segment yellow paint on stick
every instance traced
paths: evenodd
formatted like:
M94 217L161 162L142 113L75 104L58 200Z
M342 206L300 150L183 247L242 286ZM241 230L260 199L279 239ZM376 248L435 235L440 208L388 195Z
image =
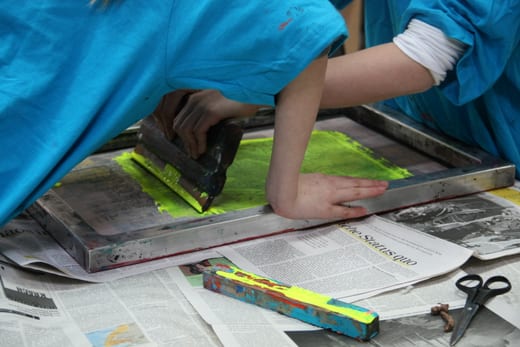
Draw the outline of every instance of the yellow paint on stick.
M215 273L219 276L226 278L232 281L260 289L281 294L285 297L296 301L306 305L309 305L346 316L362 323L368 324L372 323L377 316L375 312L361 308L361 307L344 303L345 304L340 306L333 304L340 302L332 298L300 287L287 285L280 282L245 271L232 266L225 266L226 270L216 270Z

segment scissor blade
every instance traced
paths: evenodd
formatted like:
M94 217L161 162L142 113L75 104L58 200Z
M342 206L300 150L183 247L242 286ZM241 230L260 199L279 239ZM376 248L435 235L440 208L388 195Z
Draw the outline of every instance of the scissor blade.
M456 322L454 330L451 336L450 342L450 346L453 346L461 339L473 318L476 314L479 308L479 304L467 304L461 313L459 320Z

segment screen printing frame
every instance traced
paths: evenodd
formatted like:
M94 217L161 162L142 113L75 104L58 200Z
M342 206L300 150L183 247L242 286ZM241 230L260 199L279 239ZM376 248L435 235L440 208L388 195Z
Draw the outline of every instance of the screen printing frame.
M294 230L303 229L329 223L335 220L292 220L276 215L269 206L264 206L205 217L189 219L184 218L165 224L158 223L155 227L129 231L115 236L100 234L63 199L52 188L27 210L87 272L96 272L151 260ZM475 148L467 146L427 129L409 118L380 104L375 104L351 108L322 111L319 118L336 117L346 117L381 134L423 153L447 166L446 169L398 180L390 181L388 191L380 197L352 202L348 204L365 206L371 214L390 211L400 208L513 185L515 180L515 166ZM122 147L133 147L137 138L136 133L138 127L129 129L102 149L111 150ZM272 127L272 116L269 121Z

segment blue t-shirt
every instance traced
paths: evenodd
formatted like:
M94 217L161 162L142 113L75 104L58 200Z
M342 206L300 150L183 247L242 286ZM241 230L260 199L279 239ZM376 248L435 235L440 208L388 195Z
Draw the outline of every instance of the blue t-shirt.
M520 2L516 0L495 1L491 0L475 0L471 1L443 0L422 1L416 0L388 0L384 4L365 1L365 33L368 46L390 42L394 36L404 31L410 20L415 18L441 29L447 36L458 40L467 45L467 49L442 84L426 92L394 99L392 103L405 113L422 122L453 137L472 145L479 146L488 152L510 161L517 166L516 177L520 179Z
M237 0L215 1L168 0L151 3L143 0L112 1L108 6L98 5L90 6L88 0L64 1L60 0L9 2L0 8L0 183L0 227L32 203L83 159L133 123L152 112L162 95L177 89L219 89L225 96L242 102L273 105L275 95L327 47L337 40L343 40L347 34L343 19L331 2L323 0L256 1L248 2Z

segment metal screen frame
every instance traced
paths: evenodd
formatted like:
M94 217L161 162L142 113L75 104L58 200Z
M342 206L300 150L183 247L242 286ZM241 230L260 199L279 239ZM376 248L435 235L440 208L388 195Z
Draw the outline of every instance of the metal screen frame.
M168 256L199 250L288 231L307 228L333 222L335 220L290 220L274 214L269 206L264 206L202 218L184 219L142 230L131 230L115 237L100 235L52 189L27 210L87 272L96 272ZM370 214L388 211L419 204L513 185L515 180L515 166L475 148L469 147L427 129L403 115L380 105L367 106L325 111L321 115L328 117L347 117L384 135L424 153L448 166L447 169L403 179L391 181L387 192L379 197L348 203L367 207ZM135 127L116 140L117 146L109 144L104 147L111 149L135 145Z

